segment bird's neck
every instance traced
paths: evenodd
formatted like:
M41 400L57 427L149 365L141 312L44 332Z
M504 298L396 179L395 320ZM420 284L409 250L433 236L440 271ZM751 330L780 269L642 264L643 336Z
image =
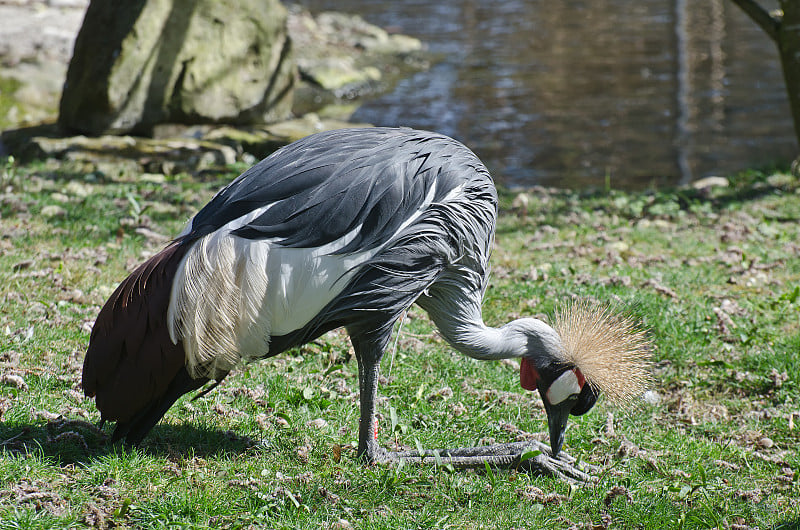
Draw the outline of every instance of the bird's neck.
M450 345L463 354L476 359L485 360L492 360L523 357L527 351L527 342L525 336L518 332L513 322L499 328L488 326L483 321L481 310L481 300L469 297L460 299L458 304L444 304L433 298L418 299L419 304L426 310L441 334Z

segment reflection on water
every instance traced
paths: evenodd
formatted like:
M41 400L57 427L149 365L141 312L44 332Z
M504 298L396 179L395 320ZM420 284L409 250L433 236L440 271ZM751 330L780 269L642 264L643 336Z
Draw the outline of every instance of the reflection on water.
M687 182L700 177L790 160L797 150L775 45L728 0L567 0L559 3L540 0L405 0L397 3L362 0L300 0L311 11L336 10L362 14L368 21L422 38L443 60L430 69L403 81L394 92L364 105L353 118L382 125L402 125L436 130L460 139L481 157L498 180L509 185L543 184L577 188L602 185L609 179L613 187L628 189Z

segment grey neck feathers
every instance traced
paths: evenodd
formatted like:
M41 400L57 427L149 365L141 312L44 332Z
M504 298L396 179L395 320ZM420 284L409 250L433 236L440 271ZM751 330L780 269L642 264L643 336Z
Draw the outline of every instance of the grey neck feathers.
M561 350L561 342L556 332L549 326L540 320L529 318L518 319L498 328L494 328L484 324L481 313L481 300L476 296L459 298L457 302L439 297L423 296L416 302L425 309L442 335L448 343L464 355L481 360L493 360L524 357L535 358L545 357L558 358Z

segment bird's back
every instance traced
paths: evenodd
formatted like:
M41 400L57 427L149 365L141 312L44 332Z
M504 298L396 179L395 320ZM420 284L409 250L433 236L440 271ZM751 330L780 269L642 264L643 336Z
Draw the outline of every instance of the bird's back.
M379 246L388 240L418 212L427 209L431 204L445 202L448 195L459 188L483 189L496 208L496 194L490 177L480 160L464 145L444 135L404 128L362 128L334 130L309 136L279 150L245 172L218 193L192 220L190 236L198 238L233 222L241 225L232 232L237 236L254 240L271 239L283 246L297 248L316 248L330 243L355 230L357 236L337 253L345 253Z

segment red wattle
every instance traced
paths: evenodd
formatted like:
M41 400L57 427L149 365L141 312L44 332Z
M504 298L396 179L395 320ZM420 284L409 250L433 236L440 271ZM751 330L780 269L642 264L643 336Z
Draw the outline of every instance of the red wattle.
M582 390L585 383L586 382L585 377L579 369L575 368L574 373L575 373L578 380L578 381L579 386Z
M535 369L534 366L523 357L520 364L520 383L523 389L532 391L537 389L538 374Z

